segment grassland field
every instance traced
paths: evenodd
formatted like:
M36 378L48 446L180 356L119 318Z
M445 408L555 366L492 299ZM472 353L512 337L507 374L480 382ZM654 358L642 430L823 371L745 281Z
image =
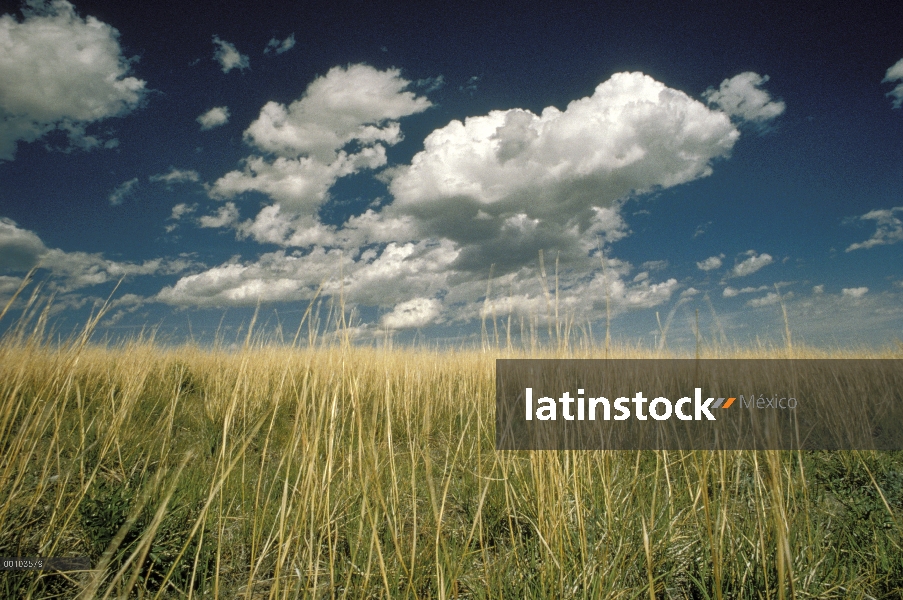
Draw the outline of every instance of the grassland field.
M90 343L88 334L58 345L18 328L0 342L0 556L88 556L93 569L84 572L12 571L0 573L0 598L694 598L903 598L903 452L657 451L496 452L494 444L494 359L500 357L658 357L653 351L625 347L524 350L492 345L476 351L359 347L337 338L304 348L249 340L239 349L164 346L147 339L108 345ZM706 349L705 357L900 358L899 348L880 352L757 347L752 349Z

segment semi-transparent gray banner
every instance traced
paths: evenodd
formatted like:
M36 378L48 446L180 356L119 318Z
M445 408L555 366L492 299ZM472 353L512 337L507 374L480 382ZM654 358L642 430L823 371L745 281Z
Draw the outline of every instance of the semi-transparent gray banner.
M785 360L684 360L618 359L604 360L498 359L496 365L496 448L500 450L585 449L634 450L638 449L813 450L851 449L862 450L903 450L903 360L888 359L822 360L799 359Z

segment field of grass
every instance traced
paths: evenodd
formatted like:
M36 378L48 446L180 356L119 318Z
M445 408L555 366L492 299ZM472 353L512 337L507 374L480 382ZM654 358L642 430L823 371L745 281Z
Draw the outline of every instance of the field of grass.
M695 452L636 451L496 452L494 448L494 358L528 356L511 350L449 351L362 348L338 341L304 349L252 342L239 349L164 347L146 340L101 347L80 338L60 346L18 329L0 342L0 556L89 556L94 570L80 573L6 572L0 576L0 596L7 598L712 598L901 598L903 584L903 452ZM719 350L717 357L778 357L790 349ZM599 358L601 351L588 346L544 355ZM651 352L616 347L608 356L655 357ZM842 357L795 348L794 357ZM900 357L890 352L856 357Z

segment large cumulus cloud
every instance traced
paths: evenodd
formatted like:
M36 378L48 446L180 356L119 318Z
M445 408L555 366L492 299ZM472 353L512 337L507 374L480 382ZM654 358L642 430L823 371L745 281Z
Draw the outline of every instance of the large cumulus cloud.
M73 146L88 149L102 145L113 146L115 142L86 134L86 128L89 124L106 118L125 115L139 104L145 93L145 82L130 75L131 63L121 53L117 30L93 17L80 18L71 3L64 0L48 2L30 2L23 10L24 18L21 22L9 14L0 16L0 160L13 160L18 141L32 142L57 129L66 132Z

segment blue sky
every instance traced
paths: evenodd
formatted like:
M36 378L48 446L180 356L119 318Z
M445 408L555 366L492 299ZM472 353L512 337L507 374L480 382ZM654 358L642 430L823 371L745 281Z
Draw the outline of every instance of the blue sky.
M613 338L655 346L666 328L668 347L690 343L698 309L702 339L732 343L783 342L782 301L796 341L824 346L887 345L903 339L903 219L903 7L874 3L815 13L786 3L667 3L453 4L234 2L232 3L0 2L0 301L6 302L32 266L61 333L77 326L121 282L97 333L122 337L155 326L164 340L211 340L217 328L234 335L259 304L262 322L292 333L319 288L324 320L330 299L342 296L357 339L479 341L482 318L495 316L503 334L510 314L516 338L522 321L544 332L558 258L559 317L603 337L608 305ZM24 295L0 328L23 308ZM539 250L545 259L545 285L539 270Z

